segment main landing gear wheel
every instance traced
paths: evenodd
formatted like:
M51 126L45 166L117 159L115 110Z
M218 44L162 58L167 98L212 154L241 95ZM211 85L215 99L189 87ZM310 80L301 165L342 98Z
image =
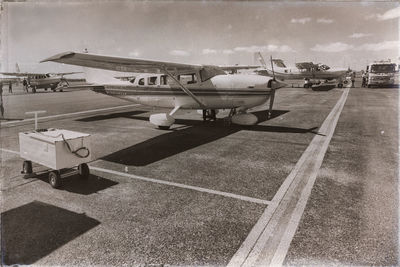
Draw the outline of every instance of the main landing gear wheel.
M80 178L84 180L87 180L90 174L90 171L88 165L85 163L81 163L83 164L78 165L78 169Z
M32 93L36 93L36 86L35 86L33 87L32 88Z
M59 171L51 171L49 174L49 184L54 188L59 188L61 185L61 177Z
M30 177L29 176L31 173L32 175L33 170L32 172L32 162L30 161L24 161L23 164L23 168L22 173L27 175L24 176L25 179Z

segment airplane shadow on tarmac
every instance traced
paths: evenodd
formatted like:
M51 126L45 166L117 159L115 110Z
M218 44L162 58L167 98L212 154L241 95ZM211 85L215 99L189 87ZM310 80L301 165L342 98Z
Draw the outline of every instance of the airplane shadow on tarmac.
M76 213L62 208L38 201L34 201L22 206L1 213L1 219L2 227L1 231L2 237L1 247L2 257L2 264L8 265L19 264L29 265L48 255L55 250L100 224L100 222L83 214Z
M123 112L113 113L102 115L98 115L89 117L81 118L83 119L78 119L75 121L89 122L93 121L97 121L109 119L118 118L130 118L135 115L137 115L148 112L149 111L136 110L135 111Z
M102 158L104 160L130 166L144 166L202 145L230 135L242 130L269 132L296 133L315 133L316 127L308 129L289 127L261 125L246 126L232 125L226 125L222 119L215 122L204 122L200 120L180 119L176 119L175 123L192 127L189 127L177 130L172 129L161 135L113 153ZM267 111L260 111L252 113L262 122L267 120ZM270 119L280 116L288 112L287 110L274 110ZM148 120L148 117L133 116L132 119Z
M88 195L96 193L118 184L117 182L101 177L91 174L87 180L82 180L78 175L74 175L63 178L61 185L58 189L67 191L73 193L84 195ZM48 183L48 172L45 172L35 176L35 178L42 180L44 182Z

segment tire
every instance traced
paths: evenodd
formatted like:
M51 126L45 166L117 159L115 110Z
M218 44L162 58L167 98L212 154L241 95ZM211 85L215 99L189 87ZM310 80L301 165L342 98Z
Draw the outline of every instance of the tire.
M61 179L59 171L51 171L49 174L49 184L54 188L59 188L61 185Z
M85 163L83 163L79 165L78 168L80 178L84 180L87 180L90 174L90 171L88 165Z
M30 161L24 161L23 164L23 173L26 174L32 174L32 162Z
M63 92L63 89L60 89L59 92Z
M35 86L33 87L32 88L32 93L36 93L36 86Z

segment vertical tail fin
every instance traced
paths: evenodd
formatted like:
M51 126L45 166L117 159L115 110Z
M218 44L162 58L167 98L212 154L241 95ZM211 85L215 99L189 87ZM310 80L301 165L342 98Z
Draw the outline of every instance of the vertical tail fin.
M15 68L17 73L20 73L20 69L18 63L16 63Z

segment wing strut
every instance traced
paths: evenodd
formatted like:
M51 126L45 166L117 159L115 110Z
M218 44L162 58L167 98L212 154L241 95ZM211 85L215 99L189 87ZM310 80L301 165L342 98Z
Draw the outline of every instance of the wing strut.
M191 97L199 104L202 109L206 109L206 107L192 92L188 89L177 79L169 72L165 66L163 66L161 67L164 72L176 82L185 93Z

